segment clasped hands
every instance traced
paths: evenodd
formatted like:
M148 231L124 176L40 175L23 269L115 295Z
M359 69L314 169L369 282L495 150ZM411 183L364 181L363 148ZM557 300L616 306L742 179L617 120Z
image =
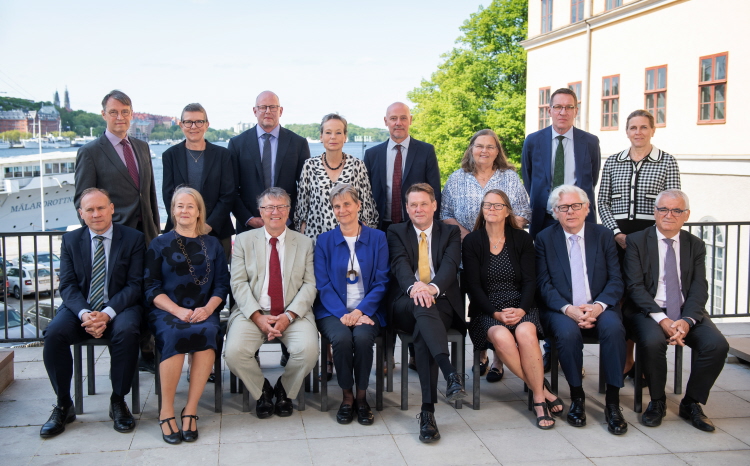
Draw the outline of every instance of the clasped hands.
M602 306L598 303L592 304L584 304L579 306L569 305L566 310L566 315L575 321L581 329L589 329L594 327L597 319L604 310Z
M198 323L206 320L213 312L204 306L205 307L199 307L193 310L186 308L179 307L174 314L177 317L182 321L188 323Z
M271 341L275 338L279 338L290 324L289 318L284 313L276 316L264 314L258 310L251 317L251 319L261 331L267 335L268 341ZM294 315L295 319L298 316Z
M95 338L101 338L107 327L107 325L111 320L109 315L103 312L97 311L84 313L82 316L82 322L81 326L84 327L85 331Z
M685 346L684 338L690 330L690 326L686 321L681 319L674 321L668 318L664 318L658 323L668 339L668 345L674 345Z
M497 311L492 314L494 318L502 323L507 326L513 326L517 324L526 314L524 310L520 308L505 308L501 311Z
M368 325L374 325L374 323L369 316L365 315L359 309L355 309L349 313L343 315L340 320L343 324L349 327L357 326L365 324Z
M410 298L414 299L414 304L427 308L431 307L435 302L435 296L437 293L437 289L432 285L419 281L418 281L411 287L410 294Z

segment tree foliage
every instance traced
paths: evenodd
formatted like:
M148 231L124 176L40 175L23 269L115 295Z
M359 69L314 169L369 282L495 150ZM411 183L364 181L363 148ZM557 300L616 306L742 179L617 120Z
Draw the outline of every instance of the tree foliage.
M432 143L436 147L443 183L458 166L471 137L476 131L486 128L493 129L500 137L509 159L519 165L525 131L526 52L518 43L527 37L527 0L495 0L487 7L480 7L460 28L463 35L457 39L458 46L443 56L444 60L430 78L408 94L409 99L415 103L412 133L416 138Z
M19 143L21 139L28 139L32 137L31 133L18 131L19 130L12 130L0 133L0 141L6 141L15 143Z
M381 142L387 140L389 136L387 129L383 128L365 128L348 122L347 128L348 134L347 142L354 142L357 136L361 136L370 137L372 142ZM320 137L320 125L317 123L309 124L286 124L284 127L303 137L318 140Z

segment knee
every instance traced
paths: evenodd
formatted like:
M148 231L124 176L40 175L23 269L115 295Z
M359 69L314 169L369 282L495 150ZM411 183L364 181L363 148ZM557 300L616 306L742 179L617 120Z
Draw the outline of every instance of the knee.
M701 351L716 357L717 361L720 357L722 360L727 357L729 349L729 344L726 339L723 335L720 334L709 343L702 346Z
M375 335L371 334L361 334L353 337L353 341L354 349L357 352L367 351L369 350L371 351L374 343Z
M552 334L557 341L558 345L566 344L564 345L579 343L582 345L582 337L581 332L577 325L571 320L570 324L559 325L552 328Z
M637 346L639 347L648 353L664 353L665 355L668 346L666 336L655 333L645 335L637 342Z
M623 323L618 319L611 319L606 319L600 322L598 326L598 334L600 340L607 339L616 339L624 341L626 332Z
M515 337L519 344L538 344L537 334L535 325L529 322L523 322L516 328L515 333Z
M351 350L353 342L352 332L347 328L342 331L330 332L326 335L334 349L346 349Z

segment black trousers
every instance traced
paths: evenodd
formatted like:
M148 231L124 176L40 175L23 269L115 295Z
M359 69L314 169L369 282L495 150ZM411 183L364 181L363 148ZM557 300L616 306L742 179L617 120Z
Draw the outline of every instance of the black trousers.
M373 347L375 338L380 334L380 325L377 318L372 319L375 325L362 325L350 327L343 324L339 318L332 316L316 320L317 328L331 343L333 355L333 360L337 375L339 386L346 390L353 389L356 379L356 389L366 390L368 386L374 355Z
M689 397L705 405L711 389L722 370L729 350L729 345L725 338L708 317L704 317L701 322L696 324L688 333L684 340L687 346L699 353L693 363L685 394ZM659 399L664 397L667 374L666 352L668 345L666 336L655 320L643 313L639 312L626 317L628 324L643 359L643 365L651 398Z
M71 399L70 393L73 370L73 360L70 346L75 343L93 338L81 325L81 320L70 309L64 308L54 318L45 331L43 357L48 376L60 403ZM109 348L111 359L111 382L114 395L124 396L129 393L138 358L141 316L141 307L125 308L108 325L102 337L111 341Z
M428 309L414 304L414 300L406 296L402 296L393 303L393 324L397 330L411 334L413 338L415 351L415 361L421 385L423 403L437 403L438 366L433 356L440 354L449 354L447 335L453 321L453 310L446 298L438 298L436 303Z

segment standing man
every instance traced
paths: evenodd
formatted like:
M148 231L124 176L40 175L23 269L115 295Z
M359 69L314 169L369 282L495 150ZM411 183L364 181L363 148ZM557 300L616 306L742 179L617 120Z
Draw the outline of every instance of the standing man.
M43 358L48 375L57 396L57 403L49 419L40 430L41 438L48 438L62 433L67 423L74 422L76 415L70 393L73 366L70 345L91 338L105 338L110 340L109 350L111 358L110 376L112 387L109 410L116 431L126 433L134 429L135 421L123 397L129 393L138 358L138 348L142 310L145 243L143 234L135 230L112 222L116 209L105 189L89 188L81 192L79 214L86 226L65 234L61 240L60 295L64 301L45 333Z
M729 347L728 342L711 320L706 310L708 298L708 286L705 267L706 247L701 239L681 229L689 217L689 199L685 193L677 189L662 191L656 198L654 212L656 225L628 236L624 265L628 296L626 311L626 321L632 330L639 349L643 354L644 370L649 389L651 400L642 417L643 424L650 427L659 426L666 413L666 400L665 387L667 376L666 352L668 345L688 346L696 353L684 397L679 406L679 415L688 420L699 430L713 432L715 427L702 411L701 404L706 404L711 389L723 368Z

